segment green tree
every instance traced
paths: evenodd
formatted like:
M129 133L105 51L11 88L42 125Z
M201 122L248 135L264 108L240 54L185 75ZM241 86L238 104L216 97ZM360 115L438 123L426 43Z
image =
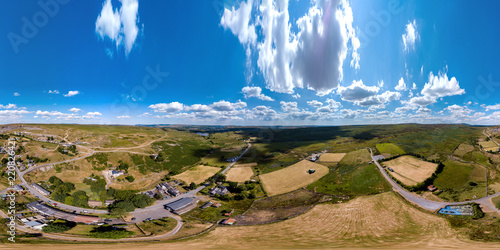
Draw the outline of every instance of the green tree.
M133 176L129 175L125 177L129 182L133 182L135 179Z
M150 205L155 201L147 196L148 195L142 194L138 194L133 197L131 201L132 201L133 205L138 208L144 208Z
M48 233L53 233L64 232L69 230L76 226L76 224L75 222L60 220L55 220L57 221L49 222L46 226L42 228L42 231Z

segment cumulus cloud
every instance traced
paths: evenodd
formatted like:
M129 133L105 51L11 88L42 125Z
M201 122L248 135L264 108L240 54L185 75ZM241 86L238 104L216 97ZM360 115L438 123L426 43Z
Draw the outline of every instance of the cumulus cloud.
M224 28L229 28L236 35L247 50L247 60L252 48L257 51L257 65L265 80L267 88L276 92L293 94L295 88L308 88L316 91L318 95L326 95L336 88L342 78L342 67L348 51L348 45L350 44L352 54L351 67L359 68L359 54L357 53L360 43L352 26L353 18L351 9L347 1L328 0L322 1L314 1L306 14L297 20L292 30L288 9L288 0L263 0L255 12L257 17L251 18L253 0L247 2L242 2L238 9L226 9L221 19L221 23ZM258 25L262 35L262 39L258 39L254 34ZM248 46L254 42L256 46Z
M367 86L363 84L362 80L358 80L360 81L353 81L353 83L348 87L344 87L340 86L337 91L337 93L341 96L342 100L352 102L361 101L372 96L375 96L378 92L380 88L376 86Z
M139 5L137 0L120 0L121 4L120 10L114 9L110 0L106 0L98 17L95 24L95 31L100 37L102 39L108 38L116 44L116 47L124 46L126 55L128 55L133 47L139 32L138 23L138 9Z
M299 111L299 109L297 107L297 102L290 102L280 101L281 107L284 112L288 112Z
M448 96L461 95L465 93L465 90L460 88L459 83L455 77L452 77L450 80L447 75L447 74L440 71L436 77L431 71L429 74L428 82L424 86L421 92L421 96L416 96L405 102L406 104L411 105L417 105L424 106L438 102L436 101L440 98ZM416 85L413 86L416 88Z
M211 105L211 108L216 111L232 111L234 110L243 108L247 106L247 104L246 103L239 100L239 101L235 103L231 103L227 101L223 100L216 102Z
M419 35L417 31L417 27L416 22L414 19L413 21L409 21L407 25L406 26L406 32L402 36L404 46L404 50L407 51L411 50L415 48L415 41L419 39Z
M70 91L66 94L62 95L65 97L71 97L79 94L80 92L77 90L73 91Z
M211 110L211 108L207 105L197 104L196 104L189 106L185 107L186 112L187 111L198 112L207 112Z
M257 35L255 31L255 24L250 24L253 0L249 0L246 2L244 1L240 3L239 9L235 9L233 5L231 10L225 8L220 22L225 29L230 29L232 33L238 37L240 43L245 44L255 44L257 39Z
M59 94L59 91L57 90L49 90L48 93L53 94Z
M24 110L0 110L0 116L4 116L21 115L31 113L30 111Z
M405 83L403 78L402 78L398 81L398 85L395 88L395 90L399 91L403 91L407 90L407 87Z
M99 112L88 112L86 115L82 116L82 118L87 119L98 119L103 115Z
M0 109L13 109L17 108L17 105L15 104L8 103L10 104L4 105L0 104Z
M449 79L446 73L439 72L437 76L434 75L433 72L430 72L428 80L421 92L422 95L434 97L438 98L441 97L457 95L461 95L465 93L465 90L460 88L459 83L455 77Z
M81 111L81 109L77 108L72 108L67 111L69 111L75 113L77 113Z
M170 103L161 103L150 105L149 108L154 110L154 112L161 112L174 113L180 111L184 109L184 105L178 102L174 102Z
M242 89L242 93L243 92L245 98L255 97L262 100L269 101L274 101L274 99L261 93L262 91L263 90L259 87L251 87L247 86Z
M19 96L21 95L17 92L13 93L13 95L17 97L18 96Z
M309 105L317 108L323 106L323 103L316 100L311 100L313 101L307 101L308 106Z
M274 120L278 118L278 113L274 110L271 108L267 106L257 106L253 108L251 114L250 112L249 118L257 119L262 120L268 121L270 120Z
M483 107L484 107L486 111L496 110L500 110L500 104L497 104L493 105L486 105L488 106L484 105Z

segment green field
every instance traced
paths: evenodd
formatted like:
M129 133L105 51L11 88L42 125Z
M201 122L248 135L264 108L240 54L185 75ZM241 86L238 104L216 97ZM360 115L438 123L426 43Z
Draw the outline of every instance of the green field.
M360 165L353 166L341 165L331 171L325 176L307 187L308 190L312 190L319 193L337 195L350 195L354 196L374 194L391 190L385 179L384 179L375 165L371 164L358 164Z
M435 186L442 191L438 196L444 200L455 201L463 201L466 199L472 199L484 197L486 194L485 169L483 167L476 165L449 160L449 161L444 162L445 166L443 172L438 175L434 182Z
M475 168L469 164L459 162L450 160L443 162L445 166L443 172L439 174L437 178L435 179L434 184L437 188L442 189L454 188L462 186L466 184L472 171Z
M372 160L370 153L367 149L361 149L347 153L339 163L339 165L354 165L371 162Z
M398 146L392 143L380 143L382 144L377 144L376 147L379 152L383 154L386 153L391 154L392 156L396 155L400 155L405 154L405 151Z

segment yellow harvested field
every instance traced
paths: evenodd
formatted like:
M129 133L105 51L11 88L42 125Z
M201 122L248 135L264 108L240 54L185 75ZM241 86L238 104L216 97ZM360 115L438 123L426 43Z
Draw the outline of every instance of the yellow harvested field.
M187 183L188 184L192 182L199 184L201 183L221 170L220 168L201 165L195 167L180 174L174 176L172 177L183 181Z
M392 168L395 172L388 172L392 175L406 185L414 185L422 182L429 177L434 173L436 169L438 164L433 163L420 160L415 157L411 156L404 156L382 163L386 166Z
M244 182L248 180L254 175L253 171L251 167L238 167L234 166L230 169L229 169L226 175L227 177L227 181L240 182Z
M288 167L266 174L260 175L260 179L262 182L264 188L269 196L286 193L300 188L308 185L318 180L329 172L329 168L319 164L311 162L307 160L303 160ZM309 174L308 171L310 169L314 169L316 173Z
M490 140L488 141L478 142L478 144L480 144L484 150L489 151L498 151L499 147L496 143Z
M498 242L467 241L465 233L452 229L448 221L444 218L421 211L403 201L391 192L360 197L343 204L319 204L304 214L291 219L276 223L252 226L232 227L217 227L205 234L180 241L173 241L153 243L148 242L136 243L117 243L112 246L122 250L139 249L163 250L168 249L309 249L353 248L358 249L458 249L498 249ZM70 248L74 250L94 249L96 250L109 249L110 244L66 244L59 242L55 244L38 244L36 249L45 250L64 250ZM188 233L182 230L194 230L190 234L199 232L203 225L189 225L190 229L185 229L186 224L176 237L181 237ZM9 244L9 249L30 249L33 244Z
M323 155L322 153L319 159L319 162L340 162L342 159L346 154L347 153L324 153Z
M409 247L418 247L424 249L435 247L461 247L464 242L460 234L452 229L446 219L419 210L404 202L391 192L376 195L360 197L343 204L319 204L306 213L297 217L282 222L263 225L239 227L217 227L206 235L185 242L186 246L202 246L206 244L214 248L249 248L258 249L277 248L281 249L290 248L320 248L357 247L370 248L374 247L385 248L390 246L405 249Z

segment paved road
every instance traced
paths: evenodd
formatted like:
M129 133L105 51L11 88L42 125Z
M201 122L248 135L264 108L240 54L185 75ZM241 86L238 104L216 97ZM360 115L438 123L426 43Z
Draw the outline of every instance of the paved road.
M225 174L239 159L250 149L251 145L250 143L246 143L248 144L248 147L242 152L240 156L238 156L234 162L233 162L227 167L222 171L222 174Z
M393 188L393 190L397 192L407 200L425 209L429 210L434 211L443 207L447 205L459 205L474 202L478 203L488 208L493 211L495 211L500 214L500 210L498 210L492 203L490 199L499 195L500 195L500 192L486 197L474 200L461 202L440 202L428 200L420 196L410 192L403 188L398 185L389 175L377 161L374 157L373 153L371 148L367 148L370 150L371 156L374 162L386 180L390 183Z

